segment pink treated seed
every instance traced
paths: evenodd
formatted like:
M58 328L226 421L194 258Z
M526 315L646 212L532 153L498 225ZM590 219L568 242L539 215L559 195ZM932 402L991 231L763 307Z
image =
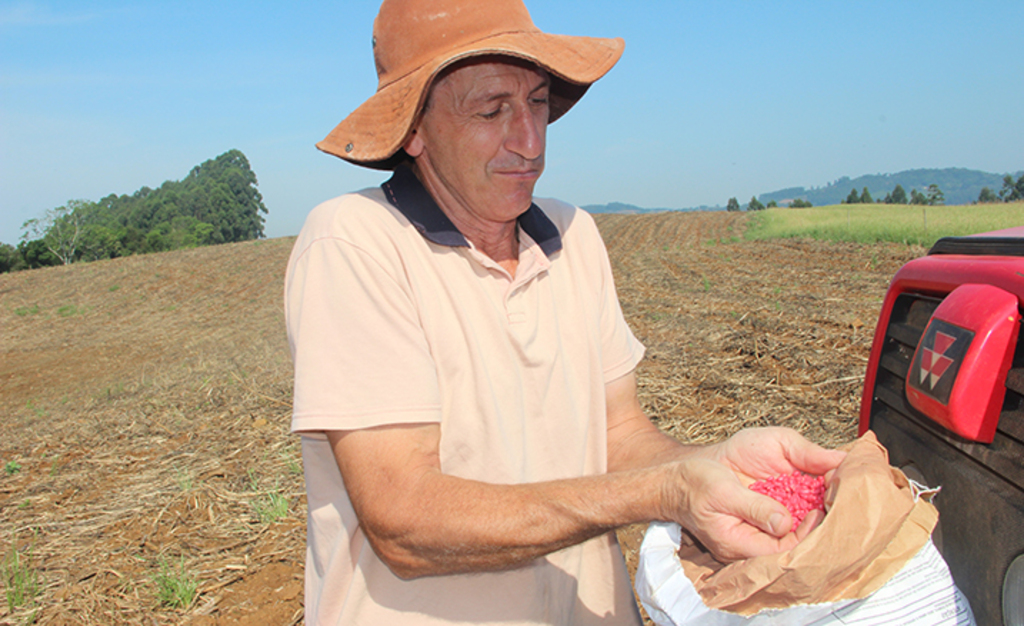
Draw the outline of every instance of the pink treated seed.
M807 513L814 509L824 510L824 494L825 490L824 477L807 475L800 472L795 472L791 474L777 476L758 481L750 485L751 490L769 496L783 504L789 510L794 522L793 529L797 528L803 520Z

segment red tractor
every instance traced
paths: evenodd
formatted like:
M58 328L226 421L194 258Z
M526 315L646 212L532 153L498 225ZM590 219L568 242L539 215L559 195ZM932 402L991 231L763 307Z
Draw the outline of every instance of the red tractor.
M1024 626L1024 336L1020 332L1024 298L1024 226L970 237L946 237L936 242L926 256L907 263L896 274L886 294L872 346L861 405L860 433L871 429L890 452L890 463L921 483L942 488L934 501L941 515L932 539L943 555L958 586L969 599L978 624Z

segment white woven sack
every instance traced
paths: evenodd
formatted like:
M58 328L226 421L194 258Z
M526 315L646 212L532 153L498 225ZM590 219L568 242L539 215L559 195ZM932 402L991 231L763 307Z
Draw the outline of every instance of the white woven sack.
M946 564L931 541L879 590L863 599L811 605L802 605L784 609L768 609L750 617L708 608L685 573L677 556L682 531L679 525L672 523L651 523L647 531L640 549L635 589L650 618L659 626L770 626L774 625L839 626L911 625L916 626L974 626L975 622L967 600L956 587Z

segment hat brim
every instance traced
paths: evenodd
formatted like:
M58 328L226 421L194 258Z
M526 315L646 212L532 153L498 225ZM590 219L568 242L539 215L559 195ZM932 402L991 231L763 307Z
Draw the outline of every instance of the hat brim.
M454 49L446 56L423 66L383 87L335 127L325 139L316 144L319 149L355 164L377 169L392 169L400 158L396 158L410 134L426 95L427 88L441 70L454 62L470 57L491 55L508 56L530 61L548 72L554 79L550 99L550 122L557 120L581 98L591 84L608 72L620 58L624 48L624 40L547 34L539 31L501 33Z

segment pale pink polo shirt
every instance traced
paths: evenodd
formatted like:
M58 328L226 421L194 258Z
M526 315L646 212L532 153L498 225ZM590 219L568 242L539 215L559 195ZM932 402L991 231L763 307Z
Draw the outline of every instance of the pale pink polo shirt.
M642 358L643 348L630 332L619 307L605 247L589 214L558 201L540 200L520 219L520 261L514 277L466 242L406 167L382 187L336 198L313 209L294 246L286 277L286 318L295 367L293 431L302 434L309 514L305 604L307 624L386 626L449 624L640 624L624 561L612 532L509 571L400 580L376 557L362 533L323 431L356 429L395 423L441 423L441 469L448 474L502 485L600 474L606 471L605 383L631 372Z

